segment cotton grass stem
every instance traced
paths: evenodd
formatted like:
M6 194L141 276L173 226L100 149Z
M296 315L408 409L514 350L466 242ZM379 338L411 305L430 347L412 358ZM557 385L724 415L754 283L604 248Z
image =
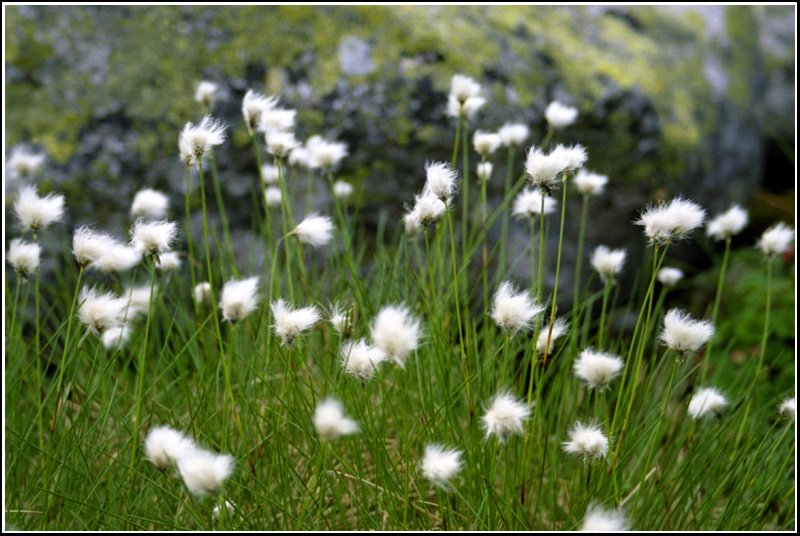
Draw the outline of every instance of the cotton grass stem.
M501 224L500 246L499 259L499 264L496 281L500 281L504 277L506 264L506 253L508 242L508 232L510 216L510 211L503 209ZM508 197L511 194L513 170L515 157L515 146L509 146L508 153L507 164L504 183L504 197Z
M466 357L466 350L464 342L459 294L460 294L460 287L458 275L455 241L451 212L449 208L445 211L449 230L453 276L453 288L455 303L459 341L459 350L463 371L466 391L471 418L475 416L474 402L471 396L469 375Z
M725 243L725 248L717 284L715 298L712 313L711 323L716 326L719 308L727 269L729 261L731 245L731 237L727 237ZM707 377L708 367L713 345L713 337L707 344L705 350L703 360L701 375L700 385L704 385Z
M50 427L51 435L55 429L57 423L61 398L62 392L61 392L68 351L70 347L70 340L75 313L75 309L82 279L84 268L80 267L74 291L67 322L67 328L62 355L59 366L59 375L56 390L56 399L54 412Z
M219 355L222 356L224 352L219 315L217 301L217 288L215 284L212 270L207 210L202 161L198 161L199 180L201 187L201 194L203 218L203 225L205 248L205 254L208 280L210 287L210 296L212 307L212 313L216 332L219 351Z
M195 260L194 247L191 229L191 198L190 194L191 182L191 166L187 164L186 169L185 206L185 230L187 242L189 271L193 290L197 286L197 281L195 271ZM197 303L193 301L196 313L198 311Z
M563 239L564 228L566 208L566 194L567 178L565 174L562 180L562 194L561 215L559 235L559 240L557 249L556 270L549 328L548 336L543 355L542 367L546 367L549 355L551 341L552 331L555 324L557 309L558 290Z
M583 252L588 214L589 194L584 194L583 196L580 219L576 259L574 283L572 309L572 315L571 325L575 329L580 325L579 304L581 297L581 281L583 257ZM603 345L599 345L601 349ZM603 326L601 323L601 330Z

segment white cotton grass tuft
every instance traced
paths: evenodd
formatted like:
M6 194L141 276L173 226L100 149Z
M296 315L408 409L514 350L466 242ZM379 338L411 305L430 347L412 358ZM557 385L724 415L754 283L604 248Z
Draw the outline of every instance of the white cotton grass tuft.
M457 118L461 117L467 120L472 120L477 113L486 103L486 99L479 95L471 96L461 103L455 96L451 95L448 97L447 108L447 113L450 117Z
M279 167L275 165L268 163L263 164L261 169L263 182L268 185L278 185L280 181L281 172Z
M420 468L424 477L433 484L441 488L447 488L450 482L462 469L462 452L456 449L450 449L438 444L430 444L426 446L424 454L420 464Z
M161 254L158 258L156 264L156 268L162 271L171 271L179 269L181 265L181 260L180 255L176 252L169 251Z
M195 303L199 306L211 302L211 286L209 282L201 282L196 285L193 290L193 299Z
M712 387L699 389L692 397L688 406L688 413L692 418L697 419L707 416L719 415L722 410L727 406L727 401L720 391Z
M80 321L84 324L96 335L101 335L104 331L121 325L128 305L127 300L116 296L110 292L103 293L94 288L85 288L80 292L78 315Z
M142 259L142 253L135 248L124 244L117 243L113 245L98 258L88 266L103 273L117 273L124 272L131 269L140 263Z
M796 420L796 397L792 397L794 398L787 399L781 402L778 409L780 417Z
M442 200L426 190L423 193L416 196L414 207L409 213L416 221L417 231L422 226L430 225L438 221L445 213L447 206ZM404 221L407 231L409 231L409 221Z
M587 196L594 195L598 195L602 193L608 181L608 176L581 169L575 176L573 181L579 193Z
M177 236L177 223L165 220L159 221L149 221L142 219L138 219L133 225L131 229L131 246L141 253L149 256L162 254L170 250L174 241Z
M273 327L276 333L281 339L283 344L289 344L301 333L313 327L320 319L320 314L316 307L312 306L303 308L293 309L281 298L276 302L272 303L271 307L274 321Z
M671 267L664 267L659 270L657 274L657 280L665 286L670 287L675 286L679 281L683 279L684 275L683 271L677 268Z
M473 146L475 150L480 156L485 157L490 155L496 151L500 147L502 142L498 134L494 133L477 130L473 136Z
M623 368L623 360L618 356L610 353L597 351L592 348L587 348L581 352L580 356L574 363L573 368L575 375L586 384L589 389L595 389L602 390L607 388L612 380L618 376Z
M511 282L503 281L495 294L492 309L490 315L498 326L512 335L518 332L530 329L533 319L544 311L545 307L535 302L527 290L517 291Z
M222 290L221 299L219 305L223 315L223 319L232 323L238 322L242 320L256 309L258 304L258 287L259 283L257 275L249 278L241 280L231 280L225 283Z
M295 125L296 110L273 107L263 110L259 118L258 123L257 130L264 133L277 132L288 132L293 130Z
M554 212L557 205L557 201L535 189L525 188L516 196L512 209L512 214L518 218L523 219L529 219L538 218L542 211L542 207L545 216Z
M531 147L526 155L525 170L532 185L547 193L560 185L562 174L575 171L582 167L588 157L585 149L582 145L565 146L559 144L547 154L540 147Z
M499 129L498 134L501 140L502 145L506 147L513 147L522 146L529 136L530 132L529 128L525 124L517 123L506 123Z
M14 205L15 214L22 231L36 233L63 218L65 201L63 195L49 194L43 197L39 197L35 186L25 186L20 189L18 197Z
M332 307L329 316L329 321L336 332L341 335L349 331L350 327L350 321L349 314L337 304Z
M309 150L304 146L299 144L290 151L287 160L288 165L295 167L302 167L308 169L312 169Z
M348 155L348 149L346 143L325 140L321 138L317 138L312 143L310 139L306 147L308 154L308 164L310 168L315 169L329 170L339 165L342 160Z
M27 178L33 175L44 163L46 158L44 154L31 152L30 150L24 147L15 147L12 151L10 156L7 161L6 165L10 172L11 178L16 179Z
M476 173L479 180L484 182L489 181L492 175L493 170L493 166L491 162L482 162L477 165L476 169Z
M600 459L606 457L609 449L609 440L600 427L593 423L587 423L577 422L571 429L569 433L569 441L563 443L563 448L565 452L583 457L585 460Z
M274 186L270 186L265 189L264 195L267 207L271 208L280 207L282 200L282 193L280 188Z
M386 355L379 348L369 345L363 338L355 341L347 341L342 344L340 350L340 361L346 373L359 379L366 380L370 379L375 373L382 362L386 361Z
M554 129L560 129L573 124L576 120L578 116L578 112L577 108L571 107L563 104L558 101L552 101L547 107L544 114L548 125Z
M332 398L328 398L318 403L313 416L313 423L316 431L321 439L329 440L358 432L359 428L358 423L346 416L342 403Z
M354 190L352 185L346 181L338 180L333 184L333 194L335 198L343 201L349 199L352 195Z
M426 164L426 189L433 195L445 203L449 201L455 192L457 184L458 172L447 163L443 162L430 162Z
M728 210L712 219L708 224L706 232L708 236L716 240L726 240L731 237L740 233L746 226L749 219L747 211L738 205L734 205Z
M194 97L195 101L206 107L207 109L211 109L219 98L221 93L218 85L212 81L203 80L197 84Z
M146 458L158 468L162 470L166 469L169 465L177 463L177 461L193 451L196 447L192 439L187 436L183 433L168 426L164 425L151 428L145 440L144 453Z
M621 510L607 510L595 505L589 507L584 518L580 531L597 533L602 532L614 532L627 531L628 527L625 515Z
M334 227L332 221L329 217L311 214L298 224L292 232L303 243L315 247L325 246L331 240Z
M757 244L764 254L771 257L785 252L793 242L794 238L794 230L782 222L774 225L764 232L760 238Z
M214 494L218 493L222 485L232 474L235 466L234 459L231 455L219 454L195 447L177 459L178 470L189 492L198 497L203 497L209 494Z
M617 274L621 271L626 259L626 250L622 249L611 249L601 244L594 251L591 260L591 264L601 277L603 282L615 280Z
M411 237L417 235L422 228L422 222L420 221L419 214L415 209L413 209L404 214L403 219L402 218L404 229L407 236ZM437 201L441 203L438 199L434 198Z
M142 217L156 220L160 220L166 217L169 206L169 200L167 196L161 192L151 189L143 189L136 193L131 208L131 215L134 217Z
M105 233L96 231L87 226L82 226L75 230L73 234L72 249L73 254L79 266L84 268L110 252L113 248L121 246L119 242L111 236Z
M644 231L651 244L664 245L684 239L694 230L703 224L706 214L704 209L694 202L679 197L670 201L647 208L635 223L644 227Z
M710 322L701 320L694 320L688 313L676 308L668 310L664 318L664 328L660 336L661 341L671 350L675 351L683 358L689 353L694 352L707 343L714 333L714 327Z
M127 317L131 319L148 314L150 299L150 286L145 284L139 286L126 288L124 294L126 301ZM155 296L157 291L157 287L153 287L153 296Z
M543 328L539 333L536 344L537 352L543 354L547 348L547 342L549 337L550 341L549 346L552 354L552 350L556 341L568 332L569 326L568 322L558 317L550 330L550 325Z
M498 437L501 442L505 442L509 435L514 434L522 434L524 427L524 421L531 415L531 407L527 404L519 400L509 392L504 392L496 395L492 400L488 409L481 418L486 440L494 435Z
M225 142L225 125L208 115L203 117L200 123L196 125L190 122L186 123L179 137L179 151L181 161L188 166L191 165L202 165L202 161L213 149L213 147L220 145Z
M422 329L420 321L414 317L406 307L401 305L389 305L382 308L374 319L370 329L371 338L374 345L402 368L409 355L417 349L422 335Z
M481 87L479 83L472 78L468 76L460 74L455 74L451 81L450 95L455 98L458 102L463 103L467 101L471 97L479 96L481 92Z
M278 102L278 97L268 97L252 90L248 90L243 98L242 107L242 111L245 123L249 134L253 134L260 121L261 114L266 110L274 108Z
M10 265L12 266L19 277L26 279L32 275L36 271L40 264L41 247L36 243L27 242L21 239L13 239L7 253L7 259Z
M298 144L298 143L293 132L287 131L276 131L268 131L265 135L265 140L267 151L274 156L278 158L285 158Z
M105 330L101 337L103 345L106 350L115 350L124 347L130 339L132 331L128 324L122 324L116 327Z

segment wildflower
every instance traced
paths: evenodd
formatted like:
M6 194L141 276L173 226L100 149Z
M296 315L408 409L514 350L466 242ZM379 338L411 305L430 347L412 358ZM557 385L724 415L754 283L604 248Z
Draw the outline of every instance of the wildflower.
M265 140L268 152L278 158L282 158L288 155L291 150L295 148L298 144L293 133L288 131L268 131L265 135Z
M528 151L525 166L525 170L529 177L532 184L537 187L543 192L547 192L560 185L561 174L579 169L585 163L587 156L585 148L579 145L571 146L558 145L549 153L545 153L541 148L533 147Z
M201 165L202 161L213 148L215 146L221 145L225 140L225 127L222 123L208 115L206 115L197 126L189 122L185 125L179 137L179 144L180 158L187 166L194 164Z
M519 193L514 202L512 210L512 214L520 218L532 219L538 217L542 212L546 215L551 214L555 209L557 202L549 196L542 195L540 191L526 188Z
M98 258L89 266L104 273L117 272L121 272L129 270L141 262L142 257L142 253L135 248L122 244L115 244L110 247Z
M146 221L142 219L138 219L131 229L131 246L144 255L157 256L170 250L173 242L177 236L177 226L175 222L166 221L166 220L155 222Z
M549 325L540 331L537 340L537 352L543 354L546 349L548 338L550 339L550 348L553 348L554 342L567 332L569 325L565 320L558 318L552 326L552 331Z
M324 170L328 170L337 166L348 153L347 144L339 142L332 142L320 139L314 143L307 144L309 166L313 169L320 168Z
M576 120L578 115L578 109L564 105L557 101L552 101L547 107L545 111L545 117L551 128L560 129L573 124Z
M344 333L349 329L348 318L346 312L341 309L338 305L335 305L332 310L329 319L330 322L333 327L340 335Z
M443 202L447 202L455 192L458 173L449 164L442 162L433 162L426 164L426 187L432 194Z
M282 194L281 189L273 186L271 186L265 189L265 200L267 207L273 208L281 205L282 198Z
M530 406L518 400L511 393L500 393L495 396L492 401L489 408L481 419L487 440L491 435L496 435L501 442L505 442L508 436L514 433L520 434L523 430L524 420L530 416L531 410Z
M127 307L127 300L116 297L112 292L100 293L94 288L85 288L81 291L80 298L80 304L78 314L80 320L94 333L98 335L102 334L105 330L120 326Z
M403 223L406 234L410 236L416 235L421 230L422 222L420 221L419 214L416 208L406 213L403 217ZM437 202L441 203L437 198L432 198ZM442 213L444 212L444 205L442 202Z
M281 174L278 166L267 163L262 165L262 175L264 183L268 185L276 185L279 183Z
M715 388L701 388L695 393L690 401L688 408L689 415L694 419L698 419L708 415L718 415L727 404L725 397Z
M348 341L342 344L340 351L341 362L347 373L358 378L366 380L371 378L377 370L378 367L386 358L385 354L379 349L369 345L363 338L356 341Z
M795 420L796 416L796 398L791 398L783 401L779 406L779 413L781 417L788 418Z
M476 173L479 180L484 182L489 180L491 177L493 169L493 166L491 162L482 162L477 165Z
M184 457L196 448L194 442L184 434L168 426L158 426L150 430L146 438L144 451L146 458L158 468L162 470L172 463L176 463L180 459Z
M473 144L477 153L483 157L487 156L495 152L501 146L501 140L499 134L477 130L473 136Z
M287 161L289 165L304 167L308 169L312 168L310 160L310 153L308 149L302 145L298 145L292 149L288 157Z
M212 82L203 80L197 84L194 99L197 102L210 109L218 99L219 95L219 89L218 85Z
M478 96L481 91L481 87L473 78L459 74L452 76L450 95L454 97L458 102L463 104L470 97Z
M166 252L160 255L156 263L156 267L160 270L167 271L176 270L180 268L181 264L181 260L179 255L175 252Z
M695 229L701 226L705 218L705 211L697 204L679 197L668 202L649 207L635 223L644 227L645 233L651 244L664 245L684 238Z
M360 429L356 422L345 415L341 402L332 398L328 398L320 402L316 407L313 418L313 423L318 434L323 439L334 439L340 436L354 434Z
M31 231L35 233L62 219L64 211L64 195L49 194L43 197L39 197L35 186L25 186L19 191L19 196L14 206L16 216L23 232Z
M619 375L623 367L623 363L622 359L614 354L596 351L591 348L586 348L580 355L579 359L575 361L573 369L577 377L585 382L589 389L605 389L615 377Z
M771 227L763 233L757 244L764 254L770 257L774 255L780 254L787 250L792 243L794 236L794 230L781 222Z
M601 246L596 247L591 259L591 266L600 274L602 281L614 281L616 274L620 272L625 261L627 252L623 249L612 250L605 246Z
M671 287L678 283L684 276L683 271L677 268L669 267L663 267L657 274L657 278L662 284L666 286Z
M727 211L717 216L708 223L707 230L707 235L717 240L725 240L741 232L748 223L748 212L737 205L735 205Z
M332 239L333 223L329 217L312 214L304 219L301 223L297 225L292 233L296 235L300 241L313 247L325 246Z
M253 311L257 308L258 277L255 276L250 278L242 280L231 280L225 283L221 294L220 307L222 311L224 320L234 323L242 320Z
M697 351L702 346L711 338L714 332L714 327L710 322L693 320L688 314L678 308L673 308L666 313L664 320L664 328L661 334L661 341L670 349L678 353L683 358L688 353Z
M624 514L618 510L607 511L597 506L590 506L587 512L580 530L584 532L607 532L628 531L627 524Z
M126 306L127 310L127 314L130 318L134 318L138 316L148 314L150 302L151 290L149 285L141 285L136 287L130 287L125 289L125 294L127 298ZM153 290L153 294L155 297L156 289L154 286Z
M447 110L447 114L454 118L462 117L467 120L472 120L478 111L485 105L486 101L482 96L478 95L468 97L463 103L458 101L458 99L452 95L448 96Z
M291 343L295 337L304 331L314 326L320 319L320 315L317 309L313 306L296 309L291 309L282 298L271 305L274 321L274 328L276 333L281 339L283 344Z
M583 456L584 460L591 459L598 459L606 456L609 448L609 440L599 426L591 423L585 424L577 422L569 432L569 441L563 444L564 451L568 453Z
M445 488L453 477L462 470L462 462L461 460L462 452L456 449L448 449L441 445L435 444L430 444L426 446L424 455L420 466L424 477L435 485L440 487Z
M73 254L80 267L84 268L109 252L111 249L120 245L113 237L101 232L97 232L86 226L82 226L75 231L73 235Z
M45 155L33 153L26 149L21 147L15 147L8 159L7 164L13 178L26 178L34 174L43 164L45 160Z
M339 180L334 183L333 188L333 193L334 197L341 200L345 200L351 197L353 191L353 187L350 183L340 180Z
M371 336L373 344L386 354L387 358L394 360L399 366L403 367L408 355L417 349L422 332L420 323L404 306L396 305L384 306L374 320L371 327Z
M169 202L168 197L162 193L152 189L142 189L135 196L131 208L131 215L135 217L142 217L159 220L164 219L167 213Z
M426 190L415 198L415 204L411 213L417 221L417 229L422 225L428 225L436 222L444 215L447 205L443 201ZM408 222L405 222L407 231L408 229Z
M503 145L507 147L520 146L525 142L529 135L529 130L526 125L518 123L506 123L499 129L498 134Z
M574 181L576 187L579 192L584 195L597 195L603 192L605 186L608 180L607 176L581 169L575 176Z
M194 301L198 306L208 302L211 300L211 286L209 282L203 282L196 285L193 290L193 297Z
M234 458L229 455L218 454L198 448L190 449L185 455L178 458L177 463L179 471L188 490L195 496L202 497L210 493L214 494L218 492L224 481L230 477L234 468Z
M533 318L541 313L545 308L534 301L527 291L518 292L510 282L505 281L501 283L495 295L491 316L500 328L514 334L518 331L530 329Z
M272 107L262 111L258 123L258 130L265 133L276 132L287 132L292 130L294 126L297 110Z
M102 334L102 342L105 349L109 350L122 348L127 343L130 338L131 333L131 329L128 324L122 324L119 326L108 329Z
M253 134L260 119L262 112L275 107L278 101L278 97L269 97L251 90L248 90L244 97L242 107L242 112L249 135Z
M563 172L571 172L580 169L585 163L588 157L586 148L580 145L567 146L559 144L550 152L549 157L560 163L563 168Z
M14 239L11 243L7 255L7 259L19 277L26 279L35 272L40 263L40 259L41 247L36 243L30 243L20 239Z

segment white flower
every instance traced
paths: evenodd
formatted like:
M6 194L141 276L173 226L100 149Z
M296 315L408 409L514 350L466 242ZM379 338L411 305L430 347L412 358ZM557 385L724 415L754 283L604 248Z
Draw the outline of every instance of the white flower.
M695 229L701 226L705 218L705 211L697 204L679 197L667 203L663 203L647 208L641 216L635 223L644 227L645 233L652 244L664 245L684 238Z
M582 166L587 157L585 148L579 145L569 147L562 145L558 145L549 153L545 153L540 147L531 147L528 152L525 165L525 170L533 185L546 192L560 185L560 178L562 173L576 170Z
M544 195L538 190L526 188L520 192L515 199L512 210L512 214L517 217L526 219L538 217L542 212L542 208L544 208L544 215L551 214L555 209L557 205L557 201L548 196Z
M135 196L131 208L131 215L135 217L143 217L160 220L166 217L169 204L168 196L158 191L151 189L142 189Z
M224 320L234 323L242 320L253 311L257 308L258 296L258 277L254 276L247 279L239 280L231 280L225 283L221 294L220 307L222 311Z
M151 222L140 219L134 223L131 229L131 246L144 255L159 255L170 250L172 243L177 238L177 226L175 222L165 221Z
M181 261L180 257L177 252L165 252L160 255L156 263L156 267L160 270L167 271L175 270L179 269L181 265Z
M449 481L461 471L462 467L462 462L461 460L462 452L456 449L446 449L443 445L431 444L426 446L423 458L420 466L424 477L435 485L443 488L447 487Z
M715 388L701 388L695 393L690 401L688 408L689 415L694 419L698 419L708 415L718 415L727 404L725 397Z
M334 197L341 200L345 200L352 196L353 190L353 186L349 183L341 180L337 180L333 186L333 193Z
M105 273L126 271L137 265L142 260L142 253L133 247L122 244L113 245L91 264L90 267Z
M194 442L183 433L168 426L159 426L151 429L146 437L144 451L146 458L158 468L163 470L172 463L176 463L179 459L184 457L196 448Z
M399 366L403 367L408 355L417 349L422 332L420 322L404 306L394 305L384 306L378 314L371 325L371 336L373 344L386 354L387 358L394 360Z
M340 356L341 362L347 373L358 378L366 380L372 377L381 363L387 359L385 355L379 348L369 345L363 338L356 341L348 341L342 344L340 351Z
M14 205L14 210L20 226L23 232L31 231L35 233L62 219L64 211L64 196L51 193L43 197L39 197L35 186L25 186L20 189L19 196Z
M197 305L201 305L210 301L211 299L211 286L209 282L201 282L194 287L193 292L193 297L194 301Z
M771 256L783 253L787 250L794 240L794 230L781 222L774 225L764 232L758 242L758 246L766 255Z
M273 108L277 105L278 97L269 97L251 90L248 90L243 98L242 111L249 135L253 133L260 120L260 117L263 111Z
M407 232L412 233L418 231L420 226L434 223L440 219L445 213L447 205L437 197L425 190L423 193L415 197L415 206L404 221ZM407 219L413 217L416 221L416 225L412 225Z
M506 123L499 129L498 134L500 136L502 144L507 147L520 146L525 142L529 135L529 129L526 125L518 123Z
M264 193L266 205L271 208L277 207L281 205L282 197L282 193L279 187L269 186L271 187L266 188Z
M579 531L596 533L609 532L628 531L627 524L624 514L618 510L607 511L597 506L593 506L588 509L582 525Z
M312 168L310 158L310 154L307 148L299 145L292 149L288 157L287 162L290 166L298 166L310 169Z
M262 165L262 175L264 183L268 185L277 185L279 182L281 173L279 167L272 164L266 163Z
M501 140L499 134L477 130L473 136L473 145L477 153L482 156L487 156L495 152L501 146Z
M524 421L530 416L531 410L530 406L519 400L509 393L500 393L493 398L489 408L481 418L486 437L487 439L493 435L497 435L501 442L505 442L509 435L515 433L519 434L523 433Z
M688 314L678 308L673 308L666 313L664 320L664 328L660 337L662 342L670 349L678 353L683 357L688 353L697 351L702 346L713 336L714 328L710 322L693 320Z
M469 98L480 95L481 89L480 85L472 78L465 75L457 74L452 77L450 93L458 102L463 103Z
M604 282L608 280L613 281L622 268L626 258L626 251L623 249L612 250L605 246L600 246L596 247L591 259L591 266L600 274L601 278Z
M202 497L210 493L214 494L218 492L224 481L230 477L234 468L234 460L232 456L218 454L197 448L193 448L184 455L178 458L177 463L179 471L188 490L195 496Z
M267 150L269 153L279 158L282 158L288 155L298 144L293 132L285 131L268 131L265 135L265 139Z
M332 309L329 318L330 323L337 332L337 333L342 334L349 329L349 321L347 313L341 309L337 304Z
M492 310L490 315L500 328L513 334L521 330L530 329L533 318L541 313L545 308L535 302L527 291L518 292L510 282L505 281L501 283L495 295Z
M537 352L543 354L546 348L548 337L550 337L550 349L552 350L555 341L568 332L568 322L560 318L557 318L555 323L552 328L552 333L549 325L541 330L537 339Z
M107 234L95 231L86 226L82 226L75 231L73 235L73 254L79 266L84 267L96 261L103 256L107 254L112 248L122 246L114 238Z
M787 418L794 420L796 417L796 398L792 397L794 398L784 400L779 406L779 413L782 417Z
M34 174L43 164L45 160L45 155L33 153L23 147L15 147L12 151L11 155L8 159L7 164L13 178L25 178Z
M295 228L293 232L297 236L300 241L313 247L325 246L331 240L333 231L333 223L329 217L312 214L308 216L299 224Z
M555 129L560 129L570 125L576 121L578 114L578 109L564 105L557 101L552 101L547 107L545 111L545 118L550 126Z
M323 439L334 439L340 436L352 434L358 432L359 427L356 422L345 415L341 402L332 398L328 398L320 402L316 407L313 418L313 423L318 434Z
M403 223L405 231L408 236L414 236L421 230L422 226L418 213L415 208L403 215ZM435 200L440 202L438 199Z
M569 432L569 441L562 444L565 452L581 456L585 459L598 459L606 456L609 448L609 440L600 427L592 423L584 424L578 421Z
M258 130L265 133L274 132L285 132L293 130L296 116L296 110L273 107L263 110L260 116L258 124Z
M440 162L432 162L426 164L426 188L436 197L446 203L455 192L458 173L448 163Z
M79 299L80 304L78 312L79 319L94 333L98 335L111 328L118 327L122 322L127 306L127 300L116 297L112 292L100 293L94 288L84 288L81 292Z
M314 326L320 319L320 314L316 308L312 306L298 309L291 309L282 298L271 305L274 321L274 328L276 333L282 340L283 344L291 343L294 338L302 332Z
M210 109L218 99L219 89L218 85L212 82L203 80L197 84L194 98L196 102L200 103Z
M126 305L128 317L133 318L138 316L147 314L149 308L151 291L149 285L142 285L135 287L130 287L125 289L125 294L127 297L127 303ZM153 292L153 296L155 297L157 290L154 285Z
M129 340L132 331L128 324L122 324L122 325L105 330L102 335L102 342L105 349L109 350L122 348Z
M179 150L181 160L187 165L195 164L200 165L202 161L213 148L215 146L221 145L225 140L225 127L222 123L208 115L206 115L197 126L189 122L185 125L179 137Z
M748 223L748 212L737 205L735 205L727 211L717 216L708 223L707 230L707 235L717 240L725 240L741 232Z
M11 243L7 255L7 259L18 275L23 278L27 278L35 272L40 263L40 259L41 247L36 243L30 243L20 239L14 239Z
M581 145L576 145L568 146L559 144L550 152L549 157L560 163L564 172L569 172L578 170L583 166L588 158L586 148Z
M327 170L337 166L348 153L347 144L339 142L332 142L320 139L314 143L307 144L309 166L313 169L319 168Z
M663 267L657 274L657 279L664 285L669 287L673 286L679 282L684 276L683 271L677 268L671 267Z
M607 176L581 169L575 176L574 181L576 187L579 192L584 195L597 195L603 192L605 186L608 180Z
M456 97L451 94L448 98L447 109L447 113L450 117L457 118L462 117L468 120L472 120L478 111L485 105L486 101L484 98L479 95L468 97L462 104Z
M476 172L477 176L480 181L488 181L491 177L493 169L493 166L491 162L482 162L477 165Z
M623 363L622 359L614 354L596 351L590 347L581 352L580 356L575 362L573 368L576 376L587 384L588 389L605 389L615 377L619 375L623 367Z

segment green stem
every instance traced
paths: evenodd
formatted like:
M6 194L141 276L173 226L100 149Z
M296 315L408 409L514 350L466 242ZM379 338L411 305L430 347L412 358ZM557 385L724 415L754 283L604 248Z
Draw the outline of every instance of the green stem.
M185 206L185 229L187 240L189 269L192 287L193 290L196 287L197 283L195 271L195 260L194 247L191 229L191 207L190 198L191 176L191 166L187 164L186 171ZM198 307L193 299L194 308L196 314L198 311Z
M288 195L287 186L284 179L282 161L280 158L276 158L274 163L278 166L279 178L279 184L281 191L281 208L283 227L283 236L286 237L291 231L291 223L293 220L291 205ZM290 300L294 303L294 289L292 267L292 255L291 253L292 245L289 240L284 240L286 279L288 285Z
M598 330L598 349L603 350L604 348L604 340L607 308L610 292L613 282L610 278L605 280L602 302L601 313Z
M462 261L468 264L469 260L467 257L468 231L469 209L469 155L468 124L465 120L462 126L463 134L461 138L462 142L462 185L462 230L461 234L462 248Z
M35 350L36 348L34 367L37 408L38 420L37 418L38 437L40 452L43 452L44 444L44 430L43 417L40 400L41 392L41 359L42 361L40 342L40 271L38 269L35 275L35 304L36 326L36 339ZM15 314L16 312L16 302L15 304Z
M584 193L580 218L578 241L576 259L575 273L573 294L572 315L571 325L575 330L580 323L579 304L581 299L580 290L582 270L583 255L586 227L588 216L588 209L589 195ZM575 336L572 341L576 340Z
M216 203L222 226L224 240L232 262L231 262L234 275L238 277L238 269L234 261L235 257L228 219L225 207L220 184L218 175L218 171L215 156L213 150L210 153L212 183L215 195Z
M73 323L75 310L84 268L80 267L78 277L73 295L68 319L67 328L62 355L59 366L59 376L56 389L56 399L54 412L50 427L51 435L55 429L57 423L61 398L62 392L61 392L68 350L70 346L70 339Z
M206 199L204 183L204 177L202 161L198 161L199 178L201 189L201 194L203 217L203 225L205 248L205 254L208 280L210 287L210 294L212 306L212 311L217 338L218 347L220 356L224 355L224 350L216 295L217 287L215 284L213 276L210 251L209 234Z
M462 120L461 114L460 113L457 122L456 131L455 135L452 156L451 161L451 165L454 169L457 163L457 159L460 139Z
M567 175L565 174L562 179L562 200L559 239L557 250L556 272L553 295L548 335L543 356L543 368L547 365L552 335L552 331L555 324L557 309L558 290L563 239L564 228L566 208L566 197Z
M498 277L497 282L500 281L505 273L506 259L507 240L510 216L510 211L504 210L502 216L500 242ZM504 197L510 195L512 184L512 179L515 154L515 146L509 146L508 153L507 165L504 184Z
M464 376L464 378L470 413L471 418L475 413L474 403L471 396L468 368L466 360L466 354L463 334L459 293L460 295L460 287L457 272L457 261L455 247L455 238L453 228L451 212L448 207L446 214L449 229L451 252L453 276L453 287L459 339L459 348Z
M488 248L487 207L487 184L488 180L482 180L480 193L481 211L481 224L483 233L482 254L482 274L483 300L483 311L489 311L489 293L488 270ZM483 322L484 330L484 338L485 340L487 322ZM482 157L482 163L486 163L486 158Z
M730 255L731 242L731 238L727 237L725 244L725 249L719 275L716 291L715 299L712 311L712 317L711 319L712 325L716 326L717 319L722 293L725 277ZM700 385L704 385L707 377L708 367L713 344L713 336L706 346L703 360Z

